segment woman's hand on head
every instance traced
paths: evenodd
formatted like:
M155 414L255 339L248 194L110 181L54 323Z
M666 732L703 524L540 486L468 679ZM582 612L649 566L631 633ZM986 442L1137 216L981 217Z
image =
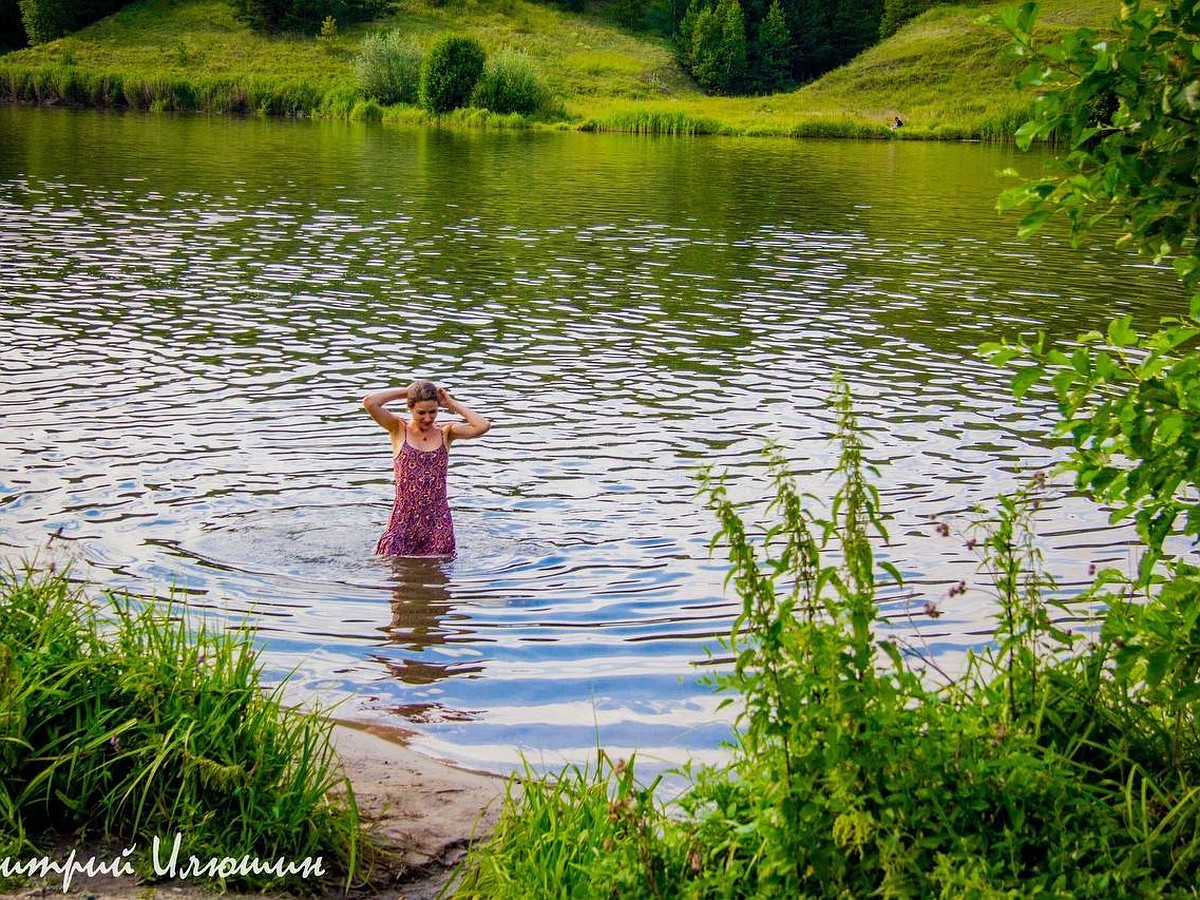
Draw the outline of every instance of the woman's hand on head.
M439 404L442 408L449 409L453 400L448 390L439 386L437 389L437 395Z

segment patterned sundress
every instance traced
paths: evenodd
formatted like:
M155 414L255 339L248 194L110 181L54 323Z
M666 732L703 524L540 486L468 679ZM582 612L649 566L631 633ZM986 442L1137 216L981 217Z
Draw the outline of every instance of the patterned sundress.
M405 440L393 463L395 478L395 500L388 527L377 543L375 554L403 556L452 556L455 552L455 537L447 493L448 449L443 431L441 447L431 451L423 451L413 447Z

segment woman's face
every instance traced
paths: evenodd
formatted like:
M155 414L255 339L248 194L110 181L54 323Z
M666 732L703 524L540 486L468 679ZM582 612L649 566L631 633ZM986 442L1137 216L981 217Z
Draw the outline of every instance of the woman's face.
M416 401L410 408L414 426L421 432L433 427L439 409L439 405L436 399Z

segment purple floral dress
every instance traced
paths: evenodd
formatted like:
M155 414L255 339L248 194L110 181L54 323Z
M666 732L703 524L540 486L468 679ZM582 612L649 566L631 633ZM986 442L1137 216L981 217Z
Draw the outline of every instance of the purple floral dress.
M442 446L432 451L418 450L404 441L400 451L394 458L395 500L388 527L377 543L375 554L403 556L452 556L455 552L455 537L447 493L448 449L443 431Z

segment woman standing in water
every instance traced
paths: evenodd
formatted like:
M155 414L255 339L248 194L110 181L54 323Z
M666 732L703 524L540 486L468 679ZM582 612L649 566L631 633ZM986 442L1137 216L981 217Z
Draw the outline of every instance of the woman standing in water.
M404 556L452 556L455 551L455 537L446 488L449 447L454 440L476 438L490 430L490 422L453 398L447 391L428 381L418 380L404 388L390 389L369 394L363 400L363 406L375 421L388 431L391 437L395 478L395 501L388 526L376 547L376 554ZM387 410L386 404L399 400L406 401L411 417L408 421ZM460 416L463 421L439 425L436 421L440 407Z

